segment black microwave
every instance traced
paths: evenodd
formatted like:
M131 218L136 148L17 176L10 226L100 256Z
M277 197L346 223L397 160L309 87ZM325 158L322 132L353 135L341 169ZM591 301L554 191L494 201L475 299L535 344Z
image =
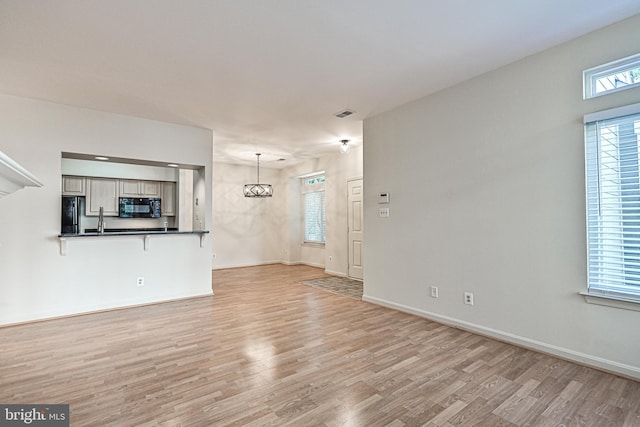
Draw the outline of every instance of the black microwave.
M161 218L161 198L149 198L127 197L119 197L119 217L124 218Z

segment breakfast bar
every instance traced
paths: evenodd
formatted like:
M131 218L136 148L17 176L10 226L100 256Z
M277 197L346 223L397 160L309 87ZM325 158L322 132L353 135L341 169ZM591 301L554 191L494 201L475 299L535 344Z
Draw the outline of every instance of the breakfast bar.
M186 235L198 235L200 239L200 247L204 249L204 242L206 235L210 232L207 230L179 231L176 229L152 228L147 229L105 229L103 233L99 233L94 229L87 229L85 233L78 234L72 233L67 233L59 234L58 238L60 242L60 256L67 256L67 239L90 238L112 238L134 236L141 236L143 239L144 250L148 251L151 237Z

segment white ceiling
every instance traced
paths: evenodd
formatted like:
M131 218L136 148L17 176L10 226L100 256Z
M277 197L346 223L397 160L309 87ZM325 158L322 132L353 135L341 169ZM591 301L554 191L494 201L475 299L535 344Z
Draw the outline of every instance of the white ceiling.
M229 0L0 0L0 92L135 116L213 129L215 140L214 153L216 161L255 162L254 152L262 151L261 166L281 167L338 150L340 138L362 143L362 120L640 12L640 0L631 0ZM333 114L347 107L357 113L341 120Z

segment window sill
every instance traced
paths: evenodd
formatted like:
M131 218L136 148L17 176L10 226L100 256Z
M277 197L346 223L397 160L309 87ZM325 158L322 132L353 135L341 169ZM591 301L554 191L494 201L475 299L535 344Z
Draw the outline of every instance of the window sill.
M323 242L310 242L304 241L300 243L303 246L316 247L320 247L324 248L325 247L325 243Z
M587 303L606 306L615 308L624 309L635 311L640 311L640 302L626 299L610 297L610 296L595 295L587 293L588 292L584 291L578 293L582 295Z

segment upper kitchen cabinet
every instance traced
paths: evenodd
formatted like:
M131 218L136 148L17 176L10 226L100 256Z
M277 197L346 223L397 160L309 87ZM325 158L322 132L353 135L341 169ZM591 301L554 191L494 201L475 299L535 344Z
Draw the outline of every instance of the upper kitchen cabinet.
M120 196L125 197L153 197L157 198L161 197L161 183L156 181L134 180L121 179L120 182Z
M71 176L62 176L62 195L85 196L86 194L85 185L86 181L85 177Z
M118 202L119 194L119 180L107 178L86 178L86 216L99 216L100 207L103 207L105 216L118 216L119 212L119 206Z
M162 191L161 204L162 216L176 216L176 209L175 211L176 204L176 182L162 182Z

